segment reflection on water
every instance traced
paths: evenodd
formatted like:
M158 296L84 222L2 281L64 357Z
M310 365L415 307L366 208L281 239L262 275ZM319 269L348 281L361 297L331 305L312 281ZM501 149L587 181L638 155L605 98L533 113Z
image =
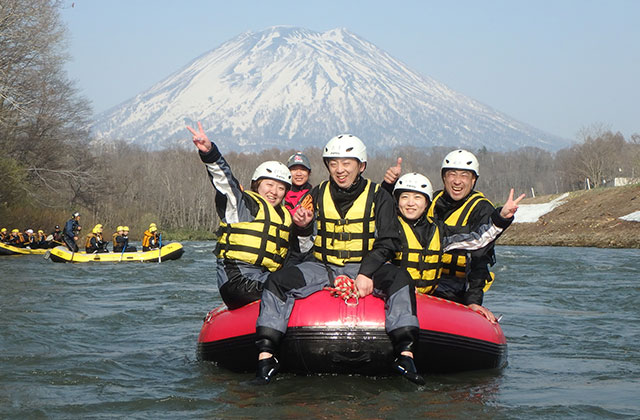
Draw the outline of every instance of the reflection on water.
M640 349L640 311L637 303L640 292L640 251L578 248L498 247L497 280L484 300L486 305L504 317L501 323L509 343L509 366L503 370L429 376L427 385L419 388L397 377L369 377L336 375L310 376L280 375L274 384L261 388L249 384L252 374L236 374L195 359L196 340L204 314L221 303L216 289L211 242L187 243L182 259L159 264L54 264L38 256L0 257L0 418L78 417L195 418L312 418L333 417L356 418L533 418L640 417Z

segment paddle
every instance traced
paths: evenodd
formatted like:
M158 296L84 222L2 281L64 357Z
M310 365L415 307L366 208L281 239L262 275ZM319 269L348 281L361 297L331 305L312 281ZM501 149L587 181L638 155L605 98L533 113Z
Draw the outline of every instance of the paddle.
M157 236L159 236L159 246L158 251L159 249L159 254L158 263L161 263L161 256L162 238L161 233Z
M123 255L127 248L128 244L128 237L126 237L124 243L123 247L119 260L120 263L122 261Z

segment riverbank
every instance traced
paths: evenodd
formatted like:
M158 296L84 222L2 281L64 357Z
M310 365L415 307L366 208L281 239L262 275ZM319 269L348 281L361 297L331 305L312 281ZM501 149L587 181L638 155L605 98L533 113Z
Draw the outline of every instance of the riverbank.
M536 221L525 223L519 223L517 213L515 223L499 238L498 245L552 246L578 246L608 248L640 248L640 221L624 220L620 218L640 211L640 184L619 187L603 188L572 192L564 195L542 196L523 200L521 208L523 215L531 216L532 206L547 203L548 207ZM531 220L530 216L522 219Z

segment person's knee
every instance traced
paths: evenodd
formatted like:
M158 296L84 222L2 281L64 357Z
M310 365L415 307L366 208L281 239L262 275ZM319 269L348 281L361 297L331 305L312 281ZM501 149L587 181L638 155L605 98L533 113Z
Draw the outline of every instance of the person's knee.
M304 275L298 267L286 267L270 274L265 282L264 289L267 290L283 301L286 300L286 294L289 290L301 288L305 285Z

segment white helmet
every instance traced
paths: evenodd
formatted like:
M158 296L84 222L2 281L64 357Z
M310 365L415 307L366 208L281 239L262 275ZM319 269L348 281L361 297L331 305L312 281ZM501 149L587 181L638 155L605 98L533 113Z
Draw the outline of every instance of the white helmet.
M432 185L429 179L425 176L421 174L417 173L409 173L400 177L396 183L393 191L394 195L403 191L414 191L426 195L430 201L432 199L433 189Z
M462 149L458 149L453 151L446 155L442 163L441 170L443 174L445 169L453 169L468 170L475 173L476 177L479 177L479 164L477 159L472 153Z
M358 159L360 162L367 163L367 156L366 147L362 141L357 137L350 134L341 134L329 140L323 150L323 159L340 158L353 158Z
M262 178L267 178L276 180L285 183L287 187L291 187L291 173L288 167L280 162L276 161L266 161L259 165L255 170L252 177L252 182L258 180Z

